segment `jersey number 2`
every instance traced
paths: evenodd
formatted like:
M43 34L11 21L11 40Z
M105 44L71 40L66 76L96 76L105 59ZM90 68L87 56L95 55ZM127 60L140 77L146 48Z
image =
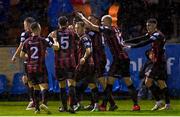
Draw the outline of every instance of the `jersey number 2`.
M32 47L29 49L33 51L33 52L31 56L32 59L38 59L39 58L37 54L38 52L38 48L36 47Z

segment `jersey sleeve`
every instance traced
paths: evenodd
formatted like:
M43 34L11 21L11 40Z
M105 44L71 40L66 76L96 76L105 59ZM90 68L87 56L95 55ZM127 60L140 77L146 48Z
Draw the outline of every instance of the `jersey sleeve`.
M53 46L53 42L50 40L54 40L50 37L48 37L44 39L45 45L48 47L52 47Z
M86 37L84 37L83 40L83 44L85 48L91 48L92 47L91 40Z
M20 38L20 42L22 42L22 43L26 40L26 36L27 36L26 32L22 32Z
M158 37L159 39L161 35L159 35L161 34L157 32L155 33L150 36L150 40L153 40L154 41L158 39Z

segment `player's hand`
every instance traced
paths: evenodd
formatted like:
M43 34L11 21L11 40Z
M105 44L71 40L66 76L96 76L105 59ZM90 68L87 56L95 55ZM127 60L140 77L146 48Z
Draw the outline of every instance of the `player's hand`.
M84 17L82 13L76 12L78 13L76 13L78 17L79 15L79 18L84 19Z
M122 48L126 49L130 49L131 47L131 45L126 45Z
M85 58L84 57L80 59L80 63L82 66L85 62Z
M16 57L14 55L11 60L13 63L16 61Z

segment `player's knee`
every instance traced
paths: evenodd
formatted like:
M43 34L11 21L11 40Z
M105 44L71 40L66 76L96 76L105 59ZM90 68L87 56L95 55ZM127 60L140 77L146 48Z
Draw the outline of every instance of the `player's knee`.
M59 87L61 88L65 88L66 86L66 81L65 80L63 81L59 81Z
M167 87L166 83L165 82L165 81L160 80L159 82L158 80L158 85L160 89L163 89Z
M46 83L42 83L44 84L39 84L40 90L43 91L44 90L48 90L48 84Z
M124 80L126 85L128 86L132 85L132 81L130 77L125 77Z
M145 83L146 87L148 87L148 88L152 86L152 80L148 78L146 78Z
M88 84L88 86L90 89L94 89L96 86L96 84L95 83L92 83Z
M103 88L104 90L106 87L107 83L107 79L103 77L102 77L98 78L98 80L99 82Z
M40 90L40 89L39 85L33 85L34 90Z
M68 87L73 86L77 85L76 84L76 81L71 79L69 79L68 82Z
M113 85L115 80L115 78L113 77L108 77L107 82L107 84Z
M33 81L28 81L28 85L30 89L31 88L33 87L32 82Z

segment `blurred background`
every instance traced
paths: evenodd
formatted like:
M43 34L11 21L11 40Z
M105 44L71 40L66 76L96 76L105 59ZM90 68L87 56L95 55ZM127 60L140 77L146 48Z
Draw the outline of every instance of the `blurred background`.
M71 16L74 11L82 11L87 16L91 14L91 13L99 17L105 14L109 14L113 16L113 24L118 26L123 29L124 38L126 39L144 34L145 32L145 23L148 18L153 17L157 18L159 23L159 27L166 36L169 42L180 42L179 34L180 30L180 0L0 0L0 45L15 45L19 42L19 38L20 33L23 29L23 21L26 17L31 16L40 22L43 28L42 34L45 36L49 33L48 32L56 28L57 26L57 18L61 15L65 14Z

